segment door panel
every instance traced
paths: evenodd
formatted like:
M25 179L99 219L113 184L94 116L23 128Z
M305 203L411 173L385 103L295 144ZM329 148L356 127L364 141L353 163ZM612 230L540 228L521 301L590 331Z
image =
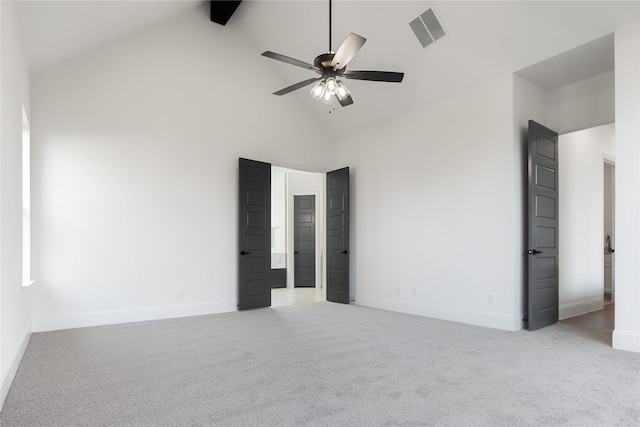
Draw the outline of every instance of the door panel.
M529 121L528 154L528 198L529 202L528 217L528 329L533 330L552 324L558 321L558 220L558 166L557 151L558 134L533 121Z
M238 307L241 310L262 307L269 307L271 303L271 286L270 282L271 264L271 164L240 158L239 163L239 266Z
M615 279L614 272L615 258L614 254L615 250L615 178L615 165L605 160L604 167L604 247L604 298L615 302Z
M306 195L304 196L294 196L294 283L295 287L316 287L316 272L315 235L316 228L315 219L315 195Z
M349 168L344 168L327 173L327 273L326 277L327 283L327 301L349 304Z

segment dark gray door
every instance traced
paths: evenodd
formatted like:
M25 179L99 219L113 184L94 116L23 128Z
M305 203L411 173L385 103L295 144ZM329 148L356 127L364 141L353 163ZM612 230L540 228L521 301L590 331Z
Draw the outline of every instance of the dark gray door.
M528 134L528 293L528 330L534 330L556 323L558 319L558 273L559 269L558 246L558 134L533 121L529 121Z
M239 158L239 283L238 308L241 310L262 307L269 307L271 303L271 288L270 284L271 256L271 164Z
M327 284L327 301L349 304L349 168L344 168L327 173L327 236L326 240L327 252L327 274L326 278Z
M315 236L316 231L315 208L315 195L306 195L304 196L294 196L294 281L295 287L315 287L316 283L316 276L315 271L316 267Z

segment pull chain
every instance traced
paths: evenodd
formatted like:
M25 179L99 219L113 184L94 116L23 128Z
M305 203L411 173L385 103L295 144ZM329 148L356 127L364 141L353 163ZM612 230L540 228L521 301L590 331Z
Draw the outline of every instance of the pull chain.
M329 106L329 110L328 113L331 114L336 110L336 108L334 96L332 96L331 100L328 105Z

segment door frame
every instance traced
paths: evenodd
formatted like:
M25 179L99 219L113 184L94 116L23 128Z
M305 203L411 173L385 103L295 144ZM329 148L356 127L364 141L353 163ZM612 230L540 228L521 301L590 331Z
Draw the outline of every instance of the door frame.
M527 174L528 166L526 156L527 135L526 132L521 140L523 144L523 158L524 172L522 176L524 177L523 188L523 204L525 212L522 220L524 236L523 234L525 252L522 257L526 260L530 257L526 253L528 246L528 239L526 235L528 231L527 221L527 200L528 192L526 188ZM559 148L562 144L562 140L566 135L578 132L609 125L615 125L614 121L604 123L598 122L590 123L586 123L579 127L565 128L558 131L558 142ZM528 309L527 280L527 271L528 269L526 261L522 270L523 295L522 293L522 310L525 315L521 324L522 329L527 329L526 320L526 316ZM565 303L561 305L559 300L559 321L565 320L575 316L585 314L585 312L567 315L566 311L567 307L574 307L573 305ZM616 157L603 153L601 159L601 168L606 163L616 165ZM604 244L604 228L602 222L599 229L600 237ZM604 301L604 277L601 277L602 283L601 301ZM619 201L614 199L614 203L613 207L615 212ZM563 267L564 262L561 258L559 262L559 268ZM562 200L564 196L564 191L559 198L559 203L562 204ZM604 255L601 250L601 263L604 264ZM615 261L612 270L615 279ZM559 288L563 285L559 282ZM615 182L614 184L614 193L615 191Z
M287 205L286 209L287 217L286 223L287 235L286 263L287 267L287 287L293 287L294 281L294 225L293 221L294 213L294 196L302 196L311 195L315 196L316 225L315 229L316 275L316 289L321 288L325 299L326 299L326 284L324 272L325 265L324 263L326 247L326 235L325 237L326 224L325 205L324 200L326 188L323 178L322 190L318 192L298 191L287 191ZM314 172L323 175L327 173Z
M615 240L616 226L615 222L616 202L615 190L616 186L616 180L615 173L616 161L614 157L609 156L605 154L603 157L603 169L606 164L613 166L613 179L612 186L611 190L613 199L612 208L612 216L611 220L612 224L612 246L615 252ZM613 252L611 255L611 278L612 282L611 295L611 302L615 304L615 255ZM603 279L603 300L604 298L604 277ZM603 191L606 196L606 189L603 189ZM603 256L604 259L604 253Z
M240 157L245 159L269 164L273 171L273 167L288 169L292 171L306 172L322 175L320 191L290 191L287 181L285 185L286 221L286 231L287 247L286 251L287 287L293 286L293 282L289 280L290 274L293 278L293 222L289 219L293 217L294 195L314 195L316 199L316 280L323 293L323 300L327 301L326 260L326 241L327 217L326 213L327 181L327 174L334 171L333 168L319 168L311 167L305 168L304 166L288 164L271 160L258 160L247 157Z

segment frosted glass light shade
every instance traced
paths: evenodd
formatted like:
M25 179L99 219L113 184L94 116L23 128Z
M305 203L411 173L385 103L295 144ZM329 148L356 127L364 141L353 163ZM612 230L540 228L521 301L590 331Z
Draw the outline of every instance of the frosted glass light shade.
M325 94L325 84L321 81L314 85L310 92L311 96L315 99L317 100L321 100L322 99L324 94Z
M337 98L341 101L345 99L346 97L350 95L350 92L346 86L344 86L342 82L338 82L337 84L336 93Z
M328 104L330 103L333 96L334 95L327 90L326 89L321 99L322 102L326 104Z
M331 95L335 94L338 86L336 79L332 77L328 77L330 78L327 78L325 83L326 87L326 91L330 93Z

